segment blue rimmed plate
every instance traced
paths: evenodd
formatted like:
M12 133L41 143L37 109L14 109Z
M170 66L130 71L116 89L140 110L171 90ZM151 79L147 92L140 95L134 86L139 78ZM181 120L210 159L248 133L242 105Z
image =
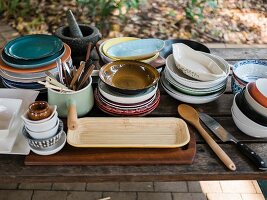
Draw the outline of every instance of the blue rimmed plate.
M65 47L63 47L60 51L53 55L52 56L41 59L35 60L29 60L15 59L11 57L9 57L3 50L2 53L1 57L3 61L3 62L12 67L22 69L36 68L51 64L52 63L56 61L56 59L61 58L65 52Z
M48 57L49 57L57 53L61 50L63 46L63 42L58 38L57 37L52 35L39 34L35 34L33 35L29 35L20 37L15 39L11 41L5 46L4 51L8 56L15 59L30 60L42 59Z
M113 58L124 60L138 60L145 59L149 57L151 57L163 49L165 43L163 40L157 39L141 39L137 40L133 40L119 43L119 44L114 45L109 48L108 49L106 53L107 53L108 57Z

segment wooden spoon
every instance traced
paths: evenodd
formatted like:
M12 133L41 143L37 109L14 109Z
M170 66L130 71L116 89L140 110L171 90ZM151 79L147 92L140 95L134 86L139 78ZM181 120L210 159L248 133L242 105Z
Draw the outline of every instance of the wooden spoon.
M207 143L215 153L220 159L230 170L235 171L236 169L236 167L234 163L229 157L221 148L212 138L203 128L200 123L198 113L194 108L190 106L185 104L182 104L178 106L178 112L182 118L183 118L197 129L201 135Z

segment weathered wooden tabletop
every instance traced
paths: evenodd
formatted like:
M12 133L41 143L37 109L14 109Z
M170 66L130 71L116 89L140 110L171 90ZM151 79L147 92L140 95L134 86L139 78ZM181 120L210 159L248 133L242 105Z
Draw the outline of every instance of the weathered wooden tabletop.
M220 180L263 179L267 179L267 171L259 171L246 157L242 155L232 143L223 143L213 135L212 136L232 159L238 168L235 172L228 170L212 151L199 135L196 130L189 126L196 136L197 144L197 151L195 159L192 165L157 165L135 166L24 166L24 160L25 156L11 155L0 155L0 182L86 182L109 181L168 181L191 180ZM267 162L267 139L258 139L247 136L237 129L232 119L230 109L232 105L233 97L231 90L229 77L227 92L214 102L202 105L194 105L199 111L204 112L214 117L219 122L231 133L238 139L246 144L253 149ZM248 59L267 59L267 49L212 49L212 53L221 56L232 64L239 60ZM159 116L168 117L178 117L177 111L177 107L181 102L174 99L162 91L160 104L156 110L148 116L155 117ZM96 108L87 116L107 116Z

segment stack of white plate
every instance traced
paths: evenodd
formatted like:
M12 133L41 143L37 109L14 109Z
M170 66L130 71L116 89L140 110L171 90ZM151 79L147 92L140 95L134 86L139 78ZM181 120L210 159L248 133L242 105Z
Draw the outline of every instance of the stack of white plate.
M161 79L161 83L163 87L169 95L176 99L187 103L196 104L200 104L207 103L213 101L223 94L226 88L227 78L230 72L230 67L228 63L223 59L217 56L210 54L204 53L200 53L207 57L215 62L223 71L225 75L213 80L206 81L198 80L187 75L180 69L176 65L173 54L168 56L166 62L166 67L162 74Z
M150 113L158 106L160 99L160 93L157 85L152 86L143 92L135 94L125 94L114 91L103 82L99 80L98 87L95 92L95 99L96 103L101 110L106 113L115 116L144 116Z

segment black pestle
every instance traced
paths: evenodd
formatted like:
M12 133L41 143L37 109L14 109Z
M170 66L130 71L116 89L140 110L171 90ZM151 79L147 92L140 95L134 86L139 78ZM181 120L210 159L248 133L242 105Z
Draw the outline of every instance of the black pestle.
M68 10L67 13L67 19L69 27L69 29L71 37L78 38L82 38L83 36L83 35L77 22L71 10Z

